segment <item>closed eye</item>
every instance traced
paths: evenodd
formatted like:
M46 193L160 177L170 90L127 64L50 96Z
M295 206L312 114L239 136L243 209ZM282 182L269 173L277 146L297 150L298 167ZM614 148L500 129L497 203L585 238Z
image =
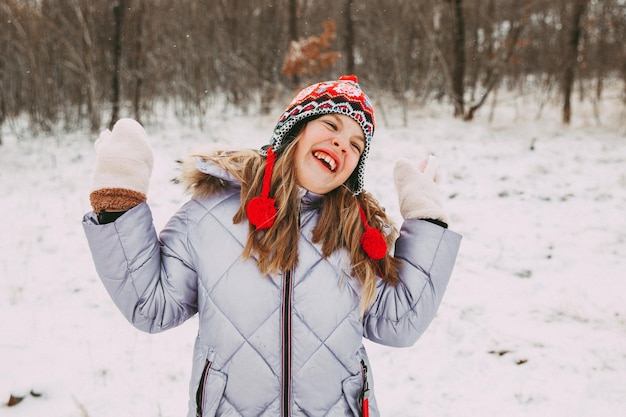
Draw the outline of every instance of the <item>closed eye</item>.
M362 151L361 149L361 145L357 142L352 142L352 145L355 150L356 150L360 155Z
M325 124L330 127L334 130L337 130L337 128L336 124L331 121L324 121Z

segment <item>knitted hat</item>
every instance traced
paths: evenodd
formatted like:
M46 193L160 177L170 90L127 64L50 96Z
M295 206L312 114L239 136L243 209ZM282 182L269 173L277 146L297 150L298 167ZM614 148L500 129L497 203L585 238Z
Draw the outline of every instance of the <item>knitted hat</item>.
M261 149L261 154L265 156L269 145L273 148L275 153L280 153L293 139L289 134L296 125L300 122L326 114L344 114L357 122L363 131L365 142L364 150L354 171L347 181L348 186L354 195L358 195L362 191L365 166L365 161L368 156L374 131L374 110L369 99L359 87L357 76L352 75L345 75L334 81L327 81L316 83L305 88L294 98L278 121L268 145Z

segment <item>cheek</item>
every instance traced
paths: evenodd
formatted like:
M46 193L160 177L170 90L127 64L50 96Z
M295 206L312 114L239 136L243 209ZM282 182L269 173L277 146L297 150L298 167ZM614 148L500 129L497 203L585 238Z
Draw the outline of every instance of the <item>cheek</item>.
M349 167L350 175L356 170L356 168L358 165L360 158L359 156L354 156L352 159L351 157L347 165L348 169Z
M309 152L300 140L296 145L295 150L294 148L293 158L292 162L296 168L301 164L304 158L304 156Z

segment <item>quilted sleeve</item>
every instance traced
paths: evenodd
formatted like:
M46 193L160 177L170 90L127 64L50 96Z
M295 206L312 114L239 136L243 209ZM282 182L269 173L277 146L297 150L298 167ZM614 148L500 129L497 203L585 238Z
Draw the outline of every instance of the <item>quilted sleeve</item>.
M97 272L110 296L123 314L135 327L143 331L154 333L179 325L197 312L197 284L196 273L188 256L186 218L184 206L171 220L161 233L161 241L157 236L153 223L151 211L145 202L129 211L112 223L99 225L94 213L88 213L83 219L83 226L88 242Z
M400 273L401 282L395 286L389 285L380 279L377 286L377 297L364 316L364 336L377 343L397 347L407 347L413 345L426 329L434 317L441 301L450 278L460 245L461 236L450 230L422 220L406 220L402 226L395 248L395 257L401 260Z

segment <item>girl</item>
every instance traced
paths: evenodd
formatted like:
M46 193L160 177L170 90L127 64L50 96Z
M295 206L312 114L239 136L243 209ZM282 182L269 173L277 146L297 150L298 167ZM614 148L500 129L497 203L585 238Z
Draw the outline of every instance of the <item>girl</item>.
M269 144L260 150L218 151L185 160L180 179L194 195L156 236L146 196L152 165L152 152L143 128L134 120L124 119L98 138L91 201L94 211L85 215L83 223L98 274L118 308L135 327L146 332L159 332L178 325L199 313L199 329L194 349L188 416L378 416L369 364L362 338L397 347L411 346L425 330L437 310L451 274L461 237L448 229L436 186L436 162L431 156L417 168L407 161L399 161L393 171L404 221L398 236L382 208L363 188L363 176L374 130L374 110L354 76L343 76L339 80L317 83L301 91L280 118Z

